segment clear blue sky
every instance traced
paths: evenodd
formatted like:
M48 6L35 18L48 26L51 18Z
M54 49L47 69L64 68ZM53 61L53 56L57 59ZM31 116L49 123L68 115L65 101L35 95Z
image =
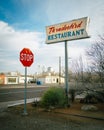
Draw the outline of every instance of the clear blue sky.
M33 52L35 56L35 61L33 65L28 69L28 73L32 73L32 74L38 71L39 67L37 66L46 67L50 66L52 67L56 70L58 70L58 57L60 56L64 59L64 43L62 43L47 45L45 43L45 26L72 20L75 19L88 16L90 17L90 24L89 29L91 37L90 39L80 40L76 41L68 42L69 57L74 58L75 58L79 55L84 54L84 50L88 48L93 42L93 41L97 39L97 34L103 35L104 30L104 0L0 0L0 72L18 71L22 73L24 73L24 68L20 62L19 59L19 52L20 52L22 48L26 47L30 48ZM64 60L63 62L62 64L64 64Z

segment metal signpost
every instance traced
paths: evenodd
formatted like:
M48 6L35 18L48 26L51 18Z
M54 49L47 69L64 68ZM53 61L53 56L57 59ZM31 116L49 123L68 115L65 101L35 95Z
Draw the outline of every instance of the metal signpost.
M26 48L25 48L21 50L20 55L20 61L25 68L25 78L24 87L25 85L24 90L24 113L22 114L27 115L27 109L26 105L27 99L27 67L30 67L34 60L34 56L30 49Z
M67 41L65 41L65 89L66 95L68 98L68 54Z
M25 84L24 91L24 115L27 115L27 110L26 106L27 98L27 67L25 67L25 82L24 86Z
M46 43L49 44L60 42L63 42L64 40L65 44L65 87L66 95L68 98L68 56L67 41L76 40L80 39L89 38L88 31L88 26L90 19L89 21L89 17L85 17L83 18L77 19L67 22L62 23L49 26L46 27Z

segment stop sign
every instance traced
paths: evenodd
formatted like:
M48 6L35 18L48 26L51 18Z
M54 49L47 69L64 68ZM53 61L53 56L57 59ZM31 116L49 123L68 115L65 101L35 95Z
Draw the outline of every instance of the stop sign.
M25 48L21 50L20 55L20 62L24 65L22 66L29 67L30 67L34 60L34 56L31 50L27 48Z

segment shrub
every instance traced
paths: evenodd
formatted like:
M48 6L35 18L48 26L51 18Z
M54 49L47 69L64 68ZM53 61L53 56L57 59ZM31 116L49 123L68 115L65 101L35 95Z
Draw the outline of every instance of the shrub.
M41 101L41 105L45 108L57 107L61 107L65 106L66 102L66 98L64 89L55 87L52 87L48 89L43 95Z

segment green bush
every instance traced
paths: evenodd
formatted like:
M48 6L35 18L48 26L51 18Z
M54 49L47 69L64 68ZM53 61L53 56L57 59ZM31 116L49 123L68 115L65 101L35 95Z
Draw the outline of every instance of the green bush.
M48 89L43 95L41 100L41 104L44 108L59 107L64 107L66 103L66 98L64 89L55 87L52 87Z

